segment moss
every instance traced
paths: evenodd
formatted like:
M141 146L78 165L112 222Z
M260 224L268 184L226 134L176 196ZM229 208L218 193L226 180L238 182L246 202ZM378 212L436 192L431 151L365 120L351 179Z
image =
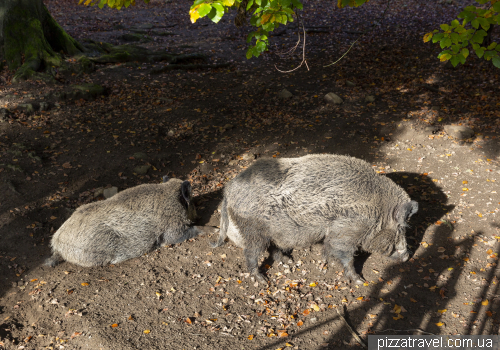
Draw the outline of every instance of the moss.
M36 72L29 67L30 66L23 65L17 70L12 79L12 83L17 83L22 81L27 80L32 77L35 73Z
M78 61L80 65L80 72L82 72L88 74L94 71L95 69L95 64L88 58L84 56L82 57L80 57Z
M80 53L84 50L83 46L77 41L67 34L64 30L53 18L50 14L45 6L43 6L44 24L45 29L44 32L45 36L53 49L58 52L61 51L69 55L73 56Z
M18 70L14 77L14 81L20 81L32 77L34 72L41 69L55 66L60 67L63 63L62 56L55 51L61 51L70 55L74 55L81 52L83 48L79 43L68 35L55 21L50 15L42 3L40 13L40 7L35 7L18 5L8 9L4 17L4 50L6 62L10 70Z
M40 19L33 17L28 10L20 6L11 8L4 24L4 40L6 61L10 69L18 69L22 64L23 54L25 60L37 57L43 60L46 57L54 56L55 54L45 38Z

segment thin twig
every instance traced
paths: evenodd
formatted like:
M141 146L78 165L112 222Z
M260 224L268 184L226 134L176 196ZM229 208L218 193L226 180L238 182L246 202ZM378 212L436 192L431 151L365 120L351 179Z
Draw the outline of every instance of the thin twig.
M348 329L352 335L358 342L358 343L366 349L367 349L367 345L364 342L357 334L353 329L348 323L344 316L343 316L339 310L340 307L337 307L336 310L338 314L343 320Z
M289 73L294 71L298 69L304 64L305 64L308 71L310 70L307 64L305 57L306 37L306 33L304 25L300 19L298 13L296 14L298 19L302 24L303 35L304 39L303 43L303 47L302 62L295 68L291 70L287 71L283 71L277 68L276 63L275 65L275 69L282 73ZM300 33L299 35L299 43L300 41Z
M374 22L368 29L361 33L357 40L356 41L352 43L348 50L336 61L328 65L322 67L324 67L325 68L335 64L341 60L352 48L364 35L372 31L378 22L379 23L381 24L381 20L383 20L391 2L391 0L388 0L388 1L387 5L379 20L375 21Z

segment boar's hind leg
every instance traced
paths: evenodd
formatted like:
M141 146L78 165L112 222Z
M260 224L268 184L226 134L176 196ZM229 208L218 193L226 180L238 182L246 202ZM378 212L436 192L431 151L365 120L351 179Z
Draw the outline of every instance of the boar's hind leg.
M166 238L164 242L161 244L162 246L170 244L175 244L180 243L192 238L196 237L203 232L196 226L192 226L185 230L182 234L175 236L171 238Z
M273 244L271 244L269 248L269 252L272 257L273 262L285 264L289 261L287 260L292 260L293 262L293 259L291 255L292 249L283 250L277 247Z
M245 247L244 254L246 259L247 267L250 273L254 275L258 282L265 284L267 283L264 275L259 272L258 261L261 254L266 250L266 246L263 244L257 244L253 243L251 247Z

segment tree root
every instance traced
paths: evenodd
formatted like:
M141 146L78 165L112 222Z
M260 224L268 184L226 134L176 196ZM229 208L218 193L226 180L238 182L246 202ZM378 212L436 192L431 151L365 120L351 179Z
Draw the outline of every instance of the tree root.
M219 64L173 64L165 66L160 68L156 68L152 69L150 73L153 74L160 74L171 70L180 69L184 70L197 69L210 69L223 68L227 67L231 65L230 63L223 63Z

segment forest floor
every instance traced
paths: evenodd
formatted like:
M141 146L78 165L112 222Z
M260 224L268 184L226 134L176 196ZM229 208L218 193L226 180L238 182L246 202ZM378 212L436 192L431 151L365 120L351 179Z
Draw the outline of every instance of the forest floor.
M472 56L456 70L438 61L439 46L422 42L423 35L455 17L465 3L393 0L383 20L361 39L341 61L329 67L385 9L387 2L375 0L357 9L336 9L333 2L305 0L301 18L314 30L307 35L306 64L289 74L277 71L296 68L302 60L301 46L290 57L280 58L276 53L296 45L296 30L280 28L271 40L272 50L260 58L247 60L245 39L251 28L233 26L234 11L214 25L207 18L189 23L189 1L153 2L118 11L79 6L73 1L49 0L46 4L53 17L75 38L122 44L126 33L145 35L139 45L171 53L203 53L211 64L230 63L227 68L172 71L154 75L150 71L163 63L100 64L92 74L62 76L55 85L36 80L11 85L12 72L1 71L0 106L13 110L50 92L62 92L71 84L95 83L107 87L108 94L92 101L62 101L45 111L28 114L18 109L0 122L0 348L13 349L333 349L361 347L337 310L366 343L369 334L498 334L500 325L499 267L500 237L499 155L500 97L499 71L490 63ZM406 263L395 263L378 255L359 255L356 267L368 283L356 287L344 278L340 264L323 265L319 246L293 251L294 262L266 265L269 285L258 284L247 272L242 251L230 242L213 250L208 245L216 236L207 234L116 265L85 269L65 262L53 268L44 266L52 235L79 205L103 199L103 188L114 186L121 190L143 183L159 183L163 175L191 180L202 226L219 226L217 209L224 184L259 157L296 157L313 153L345 154L365 159L374 169L399 183L419 205L419 212L412 219L406 238L415 255ZM468 126L475 136L462 141L443 131L446 125ZM342 97L343 104L328 104L323 98L330 91ZM286 99L278 96L285 88L293 95Z

